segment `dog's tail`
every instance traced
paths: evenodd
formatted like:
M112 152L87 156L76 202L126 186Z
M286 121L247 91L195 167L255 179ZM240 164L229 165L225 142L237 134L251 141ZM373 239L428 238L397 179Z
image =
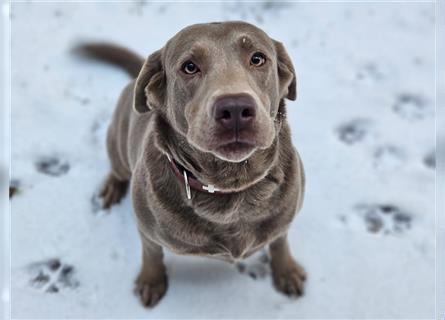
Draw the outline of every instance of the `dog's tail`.
M144 61L143 57L130 50L111 43L101 42L95 43L82 43L73 47L73 53L79 56L101 61L121 67L133 78L137 77L143 65Z

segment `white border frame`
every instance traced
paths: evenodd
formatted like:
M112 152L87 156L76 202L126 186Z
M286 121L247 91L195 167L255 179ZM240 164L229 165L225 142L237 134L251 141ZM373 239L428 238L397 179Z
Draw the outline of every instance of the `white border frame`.
M11 233L10 219L11 215L10 209L9 194L10 163L11 149L11 80L11 71L10 67L11 63L10 55L11 39L10 3L3 2L1 8L2 35L1 40L3 73L1 81L3 85L2 96L1 94L3 107L0 115L1 123L1 140L0 145L5 152L1 152L0 167L0 173L2 181L0 183L0 189L5 197L1 196L0 200L6 201L0 201L2 212L4 212L0 226L2 230L3 237L2 242L3 245L1 250L2 256L2 265L4 273L0 282L3 284L1 292L1 302L3 306L3 313L2 315L4 319L9 319L11 314L10 295L10 277L11 267L10 254L11 250L10 245L11 241L10 237Z
M445 110L445 103L439 94L439 90L445 90L445 0L320 0L280 0L280 2L313 3L434 3L436 8L435 17L435 83L435 100L436 160L436 172L435 181L436 185L435 196L436 206L435 219L436 223L435 232L435 257L436 269L435 276L436 282L435 309L436 319L445 320L445 301L438 298L445 298L445 246L441 244L445 243ZM10 277L11 273L11 262L10 258L11 246L11 215L8 186L11 173L11 61L10 49L11 45L11 29L10 11L13 3L31 2L28 0L9 0L1 4L1 12L2 36L0 49L2 62L4 71L1 78L2 92L2 104L7 108L0 108L0 170L0 212L7 213L2 215L0 227L3 238L1 254L4 274L0 275L1 299L4 309L2 315L4 319L10 319L11 315ZM62 2L77 3L108 2L137 2L130 0L50 0L30 1L34 3ZM206 1L196 0L175 0L167 2L185 3L190 2L234 2L222 0L210 0ZM264 2L264 0L241 0L241 2ZM8 182L4 181L3 172L8 172ZM443 287L438 284L439 280ZM163 2L158 0L152 2ZM438 144L439 140L443 145Z

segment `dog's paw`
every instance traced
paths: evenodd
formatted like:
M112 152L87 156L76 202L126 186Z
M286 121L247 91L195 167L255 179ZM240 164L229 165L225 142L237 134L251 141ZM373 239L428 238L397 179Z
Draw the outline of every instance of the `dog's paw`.
M305 282L307 275L303 267L294 261L291 261L284 266L272 266L272 273L274 285L277 290L291 297L298 297L304 295L304 288Z
M109 209L113 205L119 203L126 194L128 187L128 181L121 181L119 180L111 174L109 174L99 194L99 197L102 198L102 205L103 209Z
M154 280L150 280L144 279L140 276L138 278L135 283L135 294L138 295L143 306L148 307L154 307L162 298L165 294L167 290L168 284L167 276L164 273L164 275Z

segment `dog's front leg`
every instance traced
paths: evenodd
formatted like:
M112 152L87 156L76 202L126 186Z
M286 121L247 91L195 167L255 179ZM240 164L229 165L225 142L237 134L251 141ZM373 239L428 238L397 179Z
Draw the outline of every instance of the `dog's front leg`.
M139 296L142 304L147 307L152 307L158 303L164 295L167 289L167 283L168 285L166 270L163 260L163 251L162 247L141 235L142 241L142 268L136 280L136 284L135 291Z
M296 262L290 251L287 239L287 235L284 235L271 243L269 247L271 258L271 265L273 280L276 289L285 294L291 296L301 296L304 292L304 282L306 279L306 273L303 267Z

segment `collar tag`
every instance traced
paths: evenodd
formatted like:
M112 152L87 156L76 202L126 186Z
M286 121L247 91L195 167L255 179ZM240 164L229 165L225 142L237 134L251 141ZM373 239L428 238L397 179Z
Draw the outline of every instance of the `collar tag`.
M188 178L186 170L183 171L183 172L185 187L188 200L189 199L191 199L191 193L190 186L188 180Z
M211 184L207 185L203 185L200 181L195 178L190 171L191 176L191 180L189 180L188 175L188 171L184 167L177 164L173 157L166 153L166 156L171 165L173 171L175 175L180 181L183 179L187 197L190 201L191 197L191 190L192 186L195 190L201 191L204 190L212 194L220 192L223 193L218 189L214 187L216 186ZM193 182L190 186L190 181Z

